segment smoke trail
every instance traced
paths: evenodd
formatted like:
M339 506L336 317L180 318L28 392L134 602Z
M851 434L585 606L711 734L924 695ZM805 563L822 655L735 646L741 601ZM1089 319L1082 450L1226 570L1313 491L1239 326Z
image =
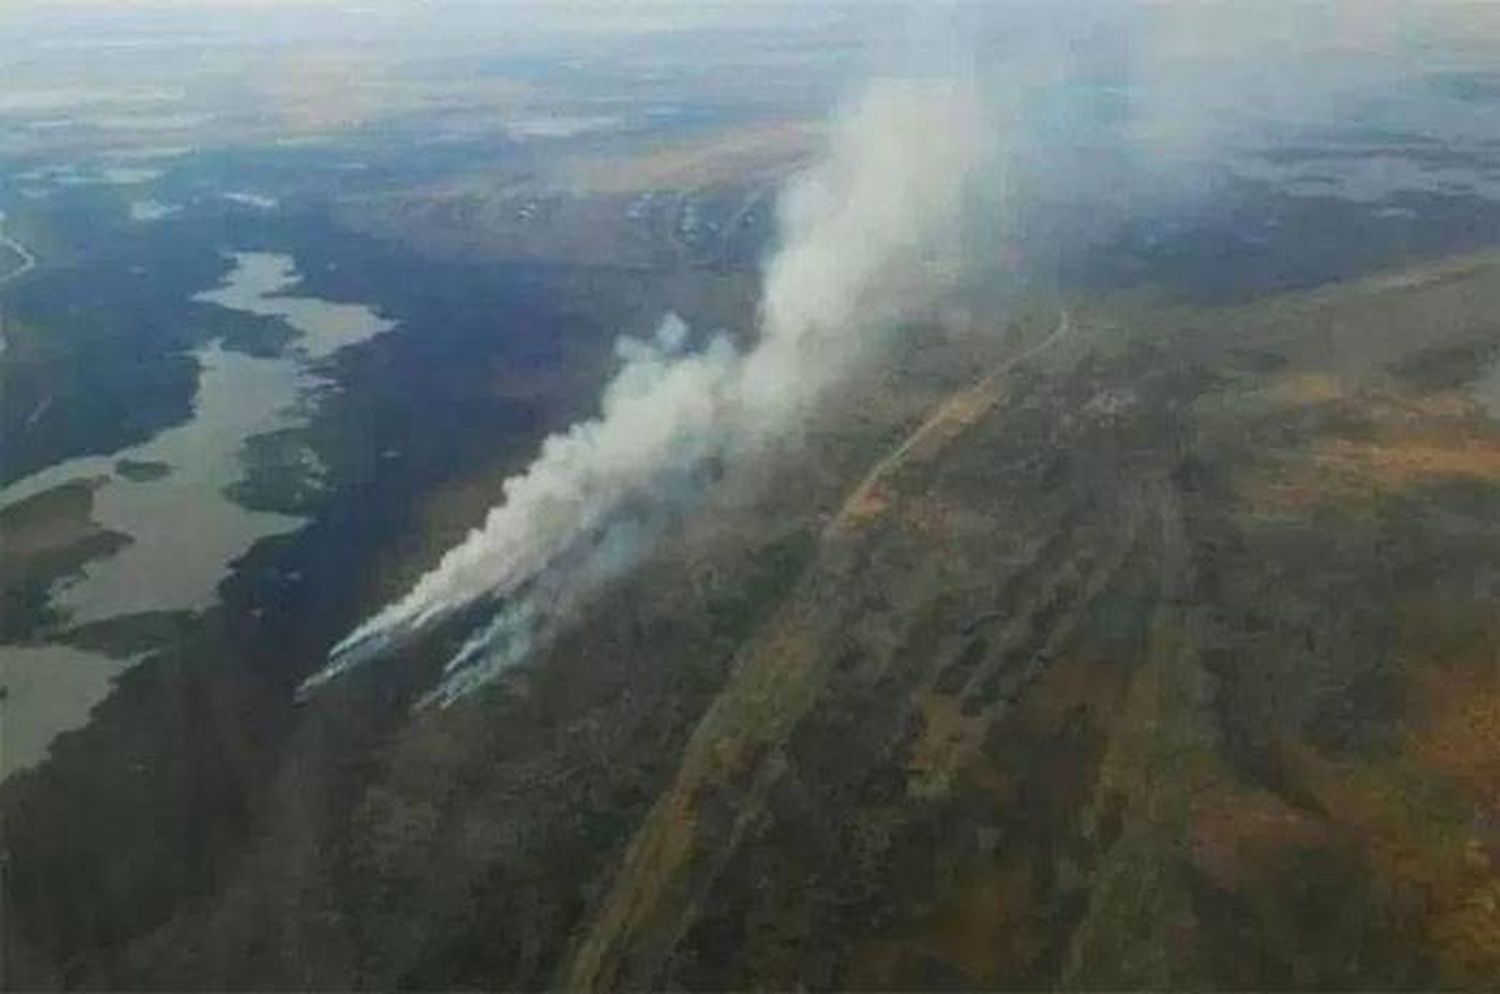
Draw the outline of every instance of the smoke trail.
M782 246L766 265L759 340L742 356L722 336L692 351L687 326L670 314L651 341L622 338L616 347L623 366L604 392L600 415L546 440L531 467L504 483L502 499L485 521L400 599L368 620L331 650L329 665L305 684L308 690L470 604L486 599L499 605L495 617L450 660L445 683L433 697L446 702L522 657L564 617L570 604L632 563L670 512L693 500L703 466L772 438L798 419L812 400L869 352L876 332L923 306L936 289L932 261L956 247L966 178L979 160L981 131L974 92L963 82L948 80L881 80L835 123L825 159L789 184L778 203Z
M675 481L720 448L723 398L738 356L726 338L716 337L700 352L686 351L688 329L676 315L668 315L651 341L620 338L616 350L624 365L603 393L600 415L544 440L540 454L527 470L503 483L503 501L491 510L483 524L452 550L403 597L365 622L330 651L330 665L307 681L309 690L479 598L503 599L537 576L595 530L630 497L669 492Z
M980 158L982 121L975 92L967 80L882 80L872 83L859 103L836 123L827 159L791 182L779 201L779 225L785 241L765 269L761 342L745 361L740 394L752 420L774 430L844 371L871 343L870 333L922 307L939 288L931 264L957 256L966 182Z

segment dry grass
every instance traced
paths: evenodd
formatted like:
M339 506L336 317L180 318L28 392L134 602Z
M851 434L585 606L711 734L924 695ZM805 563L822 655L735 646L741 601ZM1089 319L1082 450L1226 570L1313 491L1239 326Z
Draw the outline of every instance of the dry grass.
M1380 891L1391 903L1391 919L1434 957L1446 987L1489 989L1500 972L1500 625L1493 602L1463 607L1431 602L1409 605L1402 613L1401 657L1410 693L1399 754L1373 760L1333 760L1302 744L1282 750L1289 781L1314 798L1343 843L1362 851Z
M1432 951L1447 986L1486 990L1500 974L1500 874L1493 858L1473 832L1462 827L1438 822L1398 764L1359 764L1330 760L1305 747L1288 747L1286 766L1298 784L1314 797L1343 835L1363 852L1383 891L1393 900L1395 920L1413 933L1411 937Z
M1321 373L1297 373L1277 378L1265 393L1266 401L1274 408L1286 409L1344 400L1351 396L1351 389L1347 383L1336 377Z
M916 701L923 728L912 748L907 764L909 781L914 791L922 793L946 784L953 774L968 763L981 747L990 723L989 715L983 712L967 715L963 711L961 698L927 689Z
M1423 765L1461 784L1495 818L1500 819L1500 668L1492 657L1488 667L1464 672L1430 672L1423 677L1421 696L1426 699L1427 721L1409 734L1409 747Z
M598 194L616 194L668 189L693 189L779 176L814 154L823 136L822 126L804 121L782 121L721 133L689 143L658 148L632 155L580 158L569 161L558 168L562 185L577 191Z
M1031 872L1025 866L1009 866L980 875L967 884L953 901L938 910L928 924L926 945L943 960L957 967L968 977L982 983L997 976L1009 964L1025 963L1035 958L1044 947L1031 897Z
M1325 504L1356 501L1385 493L1397 493L1446 481L1467 480L1500 484L1500 441L1456 439L1446 443L1423 440L1392 440L1384 442L1357 442L1337 439L1319 443L1303 456L1283 456L1264 465L1243 493L1249 506L1257 512L1288 513L1308 511Z
M1402 489L1443 478L1466 478L1490 481L1500 480L1500 440L1455 438L1444 444L1420 439L1393 439L1385 443L1360 443L1336 440L1318 445L1313 458L1333 472L1360 479L1382 489Z
M1192 805L1192 860L1194 865L1219 887L1228 891L1236 891L1254 882L1270 861L1290 848L1329 845L1335 836L1329 827L1265 791L1243 791L1220 786L1196 793Z
M1451 391L1420 393L1383 388L1354 392L1336 379L1316 374L1281 378L1259 396L1267 412L1280 423L1296 424L1301 415L1332 415L1339 427L1321 430L1301 442L1266 450L1255 467L1242 476L1241 493L1249 507L1261 513L1300 513L1331 503L1357 501L1382 494L1399 493L1455 479L1500 484L1500 435L1467 395Z
M833 520L833 529L837 531L854 530L868 524L889 510L896 498L893 480L902 471L931 461L996 406L1001 397L997 375L990 375L974 385L957 391L944 399L902 443L874 466L853 490ZM931 509L919 509L919 519Z
M757 774L753 768L768 744L775 742L802 711L796 703L806 697L795 690L813 662L815 644L795 614L782 613L739 664L730 683L699 724L685 750L680 770L635 834L607 897L573 960L568 985L572 989L596 989L621 983L619 955L650 927L672 931L672 919L684 911L675 900L699 843L697 805L703 793L751 774L756 785L768 783L765 766ZM740 798L741 817L757 808L755 797ZM732 849L733 841L717 840L718 845Z

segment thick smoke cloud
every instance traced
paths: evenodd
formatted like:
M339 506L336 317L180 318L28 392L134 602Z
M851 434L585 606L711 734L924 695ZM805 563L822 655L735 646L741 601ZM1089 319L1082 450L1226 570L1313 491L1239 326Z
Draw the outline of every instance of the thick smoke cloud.
M780 201L781 247L766 265L759 338L742 354L722 335L692 349L690 329L670 314L650 341L622 338L617 347L622 366L603 394L600 415L546 440L532 466L508 481L487 519L404 596L375 615L333 649L328 667L307 682L310 689L476 602L494 604L494 614L449 663L447 681L431 699L450 700L531 651L578 599L631 563L669 514L700 494L705 467L753 449L796 423L809 403L870 352L879 333L926 303L939 288L963 217L964 185L980 159L981 119L972 87L960 79L879 80L835 122L825 159L789 184Z
M828 159L792 182L780 198L779 222L786 242L765 268L761 343L746 359L740 393L754 423L773 430L825 387L869 346L873 331L924 305L942 284L943 264L957 258L966 183L982 158L983 117L971 80L883 80L872 83L862 100L837 122Z

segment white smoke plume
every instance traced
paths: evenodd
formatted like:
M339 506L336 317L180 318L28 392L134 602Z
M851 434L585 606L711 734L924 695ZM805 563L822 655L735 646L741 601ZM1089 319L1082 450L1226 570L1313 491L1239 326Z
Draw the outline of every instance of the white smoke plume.
M664 518L699 489L696 481L704 466L755 446L794 425L810 403L870 350L880 333L925 304L936 290L962 224L965 182L981 159L981 117L973 88L965 80L879 80L834 124L825 158L789 184L779 201L780 248L766 264L759 338L743 355L721 336L693 350L688 327L670 314L650 342L623 337L616 347L623 366L604 392L600 415L546 440L531 467L508 481L488 518L405 595L365 622L332 650L329 665L307 682L308 690L471 604L494 602L496 615L449 661L447 680L431 698L447 702L524 656L571 603L630 564Z
M872 332L922 306L941 285L941 264L955 258L962 225L965 188L984 151L984 121L972 82L966 79L882 80L873 83L858 104L837 121L826 160L789 183L779 202L779 222L784 244L766 265L762 309L762 338L745 360L740 395L750 418L774 430L831 381L870 344Z
M674 476L686 474L719 449L726 392L738 358L728 339L716 338L701 352L686 352L687 328L675 315L669 315L650 342L623 337L616 346L624 365L603 393L600 415L544 440L540 453L527 470L502 484L502 501L492 508L483 524L453 549L403 597L368 620L332 650L329 665L308 682L313 687L437 620L482 598L504 599L535 578L607 522L607 518L631 497L670 492Z

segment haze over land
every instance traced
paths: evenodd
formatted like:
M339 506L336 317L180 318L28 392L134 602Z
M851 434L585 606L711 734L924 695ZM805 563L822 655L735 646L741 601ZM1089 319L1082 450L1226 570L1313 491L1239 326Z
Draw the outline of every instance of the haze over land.
M0 15L0 800L5 984L27 988L1231 988L1487 989L1500 974L1500 420L1500 9L1462 2L854 4L22 1Z

